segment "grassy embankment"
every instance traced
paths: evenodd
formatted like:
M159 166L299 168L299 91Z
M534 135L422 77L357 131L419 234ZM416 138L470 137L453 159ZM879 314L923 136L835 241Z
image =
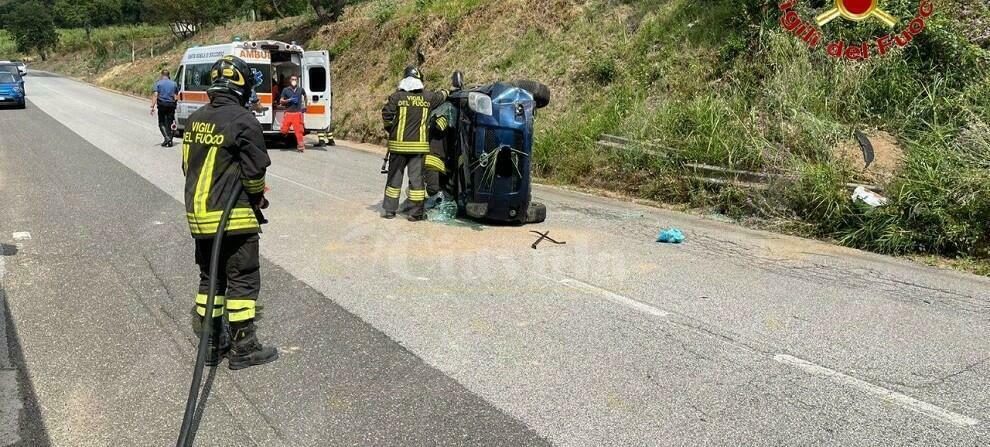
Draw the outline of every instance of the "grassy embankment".
M980 30L988 30L990 8L981 0L943 0L925 32L906 49L862 63L838 62L808 48L781 30L776 2L757 0L649 0L643 1L503 0L375 0L354 2L341 22L319 29L308 16L274 22L240 23L202 33L188 42L174 42L163 28L118 29L109 46L65 44L50 64L55 70L83 76L110 87L144 94L159 67L174 66L185 46L227 40L234 36L295 40L333 52L338 134L357 140L379 140L378 103L393 88L399 71L422 55L429 86L444 87L452 69L463 69L469 82L531 78L551 85L555 101L539 119L535 158L538 173L545 181L616 191L636 197L713 211L761 225L885 253L946 255L965 268L990 274L990 102L990 54ZM684 161L786 174L766 191L705 185L685 178ZM882 186L891 204L874 210L851 202L845 182L864 182ZM824 29L828 40L841 37L858 42L883 32L882 25L868 23L857 26L838 20ZM862 129L875 138L878 148L877 168L864 171L851 138L853 129ZM636 139L661 155L603 149L594 143L604 132ZM148 58L152 44L137 47L140 60L130 65L130 45L120 45L128 31L156 44L156 58ZM888 0L884 7L900 17L912 17L917 0Z

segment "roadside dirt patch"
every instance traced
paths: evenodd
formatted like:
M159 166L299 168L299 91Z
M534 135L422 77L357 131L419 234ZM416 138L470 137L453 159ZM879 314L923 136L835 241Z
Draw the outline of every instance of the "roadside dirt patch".
M864 169L865 163L863 153L856 139L852 138L843 141L833 150L836 158L847 163L858 171L858 179L866 182L882 184L890 180L903 165L905 157L904 149L898 143L895 137L886 132L880 131L874 131L866 133L874 148L875 159L869 167Z

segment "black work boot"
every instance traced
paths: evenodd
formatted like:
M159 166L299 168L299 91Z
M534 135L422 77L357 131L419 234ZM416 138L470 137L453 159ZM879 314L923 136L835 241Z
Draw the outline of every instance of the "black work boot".
M223 358L227 356L231 348L229 332L225 328L223 317L215 317L211 325L211 336L209 341L207 355L204 364L209 367L218 366ZM203 317L200 317L200 321L199 330L196 331L197 335L202 336L202 329Z
M382 218L387 219L394 219L396 216L396 212L392 211L386 211L382 213Z
M228 356L228 368L232 370L237 370L268 363L275 361L278 357L278 352L276 348L270 346L266 347L261 345L256 336L256 329L252 319L244 322L231 323L232 343L232 347Z

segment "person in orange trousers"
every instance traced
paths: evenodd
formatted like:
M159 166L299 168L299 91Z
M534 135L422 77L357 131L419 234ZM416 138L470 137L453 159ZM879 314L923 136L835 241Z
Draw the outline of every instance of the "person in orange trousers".
M305 149L304 136L305 131L304 116L306 108L306 94L305 89L298 85L298 77L294 75L290 77L290 85L282 90L280 96L279 104L286 108L280 131L283 136L287 135L290 130L293 130L296 137L297 150L303 153Z

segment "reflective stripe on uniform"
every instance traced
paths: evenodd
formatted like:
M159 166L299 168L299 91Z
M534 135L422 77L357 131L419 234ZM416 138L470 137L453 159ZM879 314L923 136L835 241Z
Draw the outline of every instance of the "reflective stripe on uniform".
M404 140L406 121L408 107L400 107L399 118L399 126L396 133L396 142L403 142Z
M429 108L422 108L422 113L420 121L420 135L419 142L427 142L427 124L428 120L427 118L429 114Z
M397 199L400 197L401 193L401 189L398 188L386 187L385 194L387 197Z
M429 153L429 142L411 142L389 141L388 146L389 151L396 153Z
M218 146L211 146L205 159L199 175L195 193L193 210L194 214L198 216L207 212L207 201L212 183L213 172L215 163L216 154L218 150Z
M194 235L201 234L213 234L217 231L222 214L222 210L198 215L191 213L187 213L187 217L191 231ZM252 209L246 208L235 208L232 211L226 227L226 231L261 228Z
M433 155L426 155L424 163L426 168L443 173L446 172L445 164L440 158Z
M228 320L231 322L240 322L252 319L254 319L256 315L256 301L252 299L229 299L226 301L227 305Z
M416 202L425 200L427 195L427 190L409 190L409 197L410 201Z
M188 157L189 155L190 143L183 141L182 146L183 156L183 160L182 167L184 176L188 174Z
M197 294L196 299L196 308L199 316L204 317L206 312L206 306L208 299L208 294ZM224 312L224 306L225 296L217 295L214 300L215 307L214 308L213 316L218 317L222 316Z
M263 192L265 188L266 182L264 176L260 179L251 180L251 179L242 180L243 185L246 192L250 194L255 194Z
M192 235L204 235L213 234L217 232L223 211L208 211L207 203L213 179L213 174L218 147L212 146L206 156L198 180L194 197L193 212L186 215ZM231 213L226 229L227 231L236 230L256 229L261 228L251 208L234 208ZM242 181L247 189L256 188L260 181L261 192L264 188L264 178L257 180L250 180ZM249 188L248 182L255 182Z

